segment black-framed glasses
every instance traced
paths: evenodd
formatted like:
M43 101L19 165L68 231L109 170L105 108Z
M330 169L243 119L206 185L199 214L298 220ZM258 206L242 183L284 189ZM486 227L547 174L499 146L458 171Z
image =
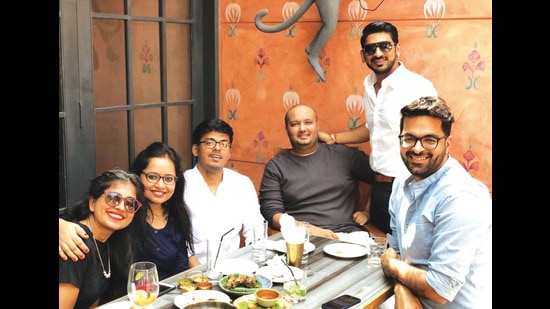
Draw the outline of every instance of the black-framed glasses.
M231 143L227 140L215 141L217 140L211 139L207 139L199 142L204 144L206 148L211 149L215 148L216 144L219 144L221 149L229 149L231 145Z
M362 49L363 53L369 56L373 55L376 51L377 48L381 48L380 49L383 53L387 53L391 51L394 44L392 42L386 41L381 41L383 42L379 42L365 45Z
M416 145L419 140L422 147L427 150L432 150L437 148L439 140L448 137L446 136L440 137L429 135L424 136L419 138L412 135L407 134L403 135L399 135L400 143L402 147L407 149L412 148Z
M178 177L173 175L169 175L161 176L157 173L153 172L148 173L144 172L142 172L146 177L147 181L152 184L156 184L158 182L162 179L165 185L172 185L177 181Z
M136 213L142 205L136 198L132 197L125 197L121 194L115 191L106 190L104 191L105 197L105 201L108 206L115 207L119 205L121 201L123 201L125 210L130 213Z

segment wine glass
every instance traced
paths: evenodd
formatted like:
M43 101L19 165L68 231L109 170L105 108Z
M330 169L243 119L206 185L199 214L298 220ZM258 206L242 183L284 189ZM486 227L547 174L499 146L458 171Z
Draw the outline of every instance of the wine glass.
M159 279L156 265L153 262L141 261L131 265L128 277L127 290L129 299L136 308L145 308L150 306L154 303L158 296L159 290Z

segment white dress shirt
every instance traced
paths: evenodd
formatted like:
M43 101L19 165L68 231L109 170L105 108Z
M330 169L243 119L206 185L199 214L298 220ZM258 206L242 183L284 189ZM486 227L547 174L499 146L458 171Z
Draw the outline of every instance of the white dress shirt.
M212 193L196 166L184 172L185 182L184 199L191 221L195 253L201 264L206 264L207 238L220 239L223 234L232 228L235 228L224 237L224 243L220 254L232 252L240 248L240 237L239 233L242 227L246 245L252 242L254 222L262 222L264 217L260 214L258 197L253 183L248 177L228 168L224 168L222 181L218 187L216 195Z
M399 61L399 67L391 74L382 81L381 88L376 95L374 85L377 80L374 73L367 75L364 80L364 103L366 119L366 126L370 132L370 143L371 147L370 160L371 167L374 171L387 176L396 177L400 175L407 175L408 171L405 166L400 156L400 147L398 137L400 133L400 122L401 116L400 111L402 107L411 103L415 100L423 96L437 96L437 92L433 84L427 79L420 75L405 68L404 64Z

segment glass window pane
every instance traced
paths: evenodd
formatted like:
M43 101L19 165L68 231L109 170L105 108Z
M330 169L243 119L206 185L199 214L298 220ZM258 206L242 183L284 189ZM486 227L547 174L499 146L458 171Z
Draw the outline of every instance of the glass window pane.
M159 28L158 23L146 22L139 22L131 22L132 32L131 46L132 56L132 62L131 69L133 81L132 88L134 104L153 103L157 103L161 101L160 90L160 76L161 70L160 66L159 37Z
M192 116L192 109L191 105L182 105L180 106L172 106L168 107L168 144L178 152L182 159L182 165L184 170L192 168L191 136L192 128L191 122Z
M134 16L143 16L158 17L159 8L158 6L158 2L160 1L144 0L131 0L130 14Z
M192 98L191 87L191 77L190 34L190 25L182 24L167 24L167 40L166 44L167 64L167 93L168 101L174 101L189 100Z
M124 0L92 0L92 11L98 13L123 14L124 12Z
M96 175L115 167L119 167L125 170L129 169L128 154L128 134L127 127L128 129L127 112L125 111L115 111L117 112L96 113L95 117L96 133Z
M135 140L135 151L136 155L150 144L156 141L162 141L162 132L161 109L159 106L154 108L150 108L135 110L134 116L135 122L134 121L135 130L134 128Z
M125 62L126 64L124 41L124 26L123 21L110 19L93 19L93 43L94 91L95 107L105 107L126 105L126 77Z
M185 19L189 19L190 18L190 14L189 1L187 0L165 0L166 13L166 17L171 18Z

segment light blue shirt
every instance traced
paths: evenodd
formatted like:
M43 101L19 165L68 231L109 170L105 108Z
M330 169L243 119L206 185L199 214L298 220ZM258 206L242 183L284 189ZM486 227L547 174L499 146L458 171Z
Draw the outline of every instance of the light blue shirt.
M429 300L421 298L423 308L446 308L483 309L492 308L492 200L488 188L481 182L475 179L454 159L450 157L443 167L429 177L417 182L410 176L406 178L399 178L394 181L389 208L392 235L388 235L389 245L398 252L403 260L407 260L412 264L427 271L427 283L440 295L448 300L447 304L439 305Z

